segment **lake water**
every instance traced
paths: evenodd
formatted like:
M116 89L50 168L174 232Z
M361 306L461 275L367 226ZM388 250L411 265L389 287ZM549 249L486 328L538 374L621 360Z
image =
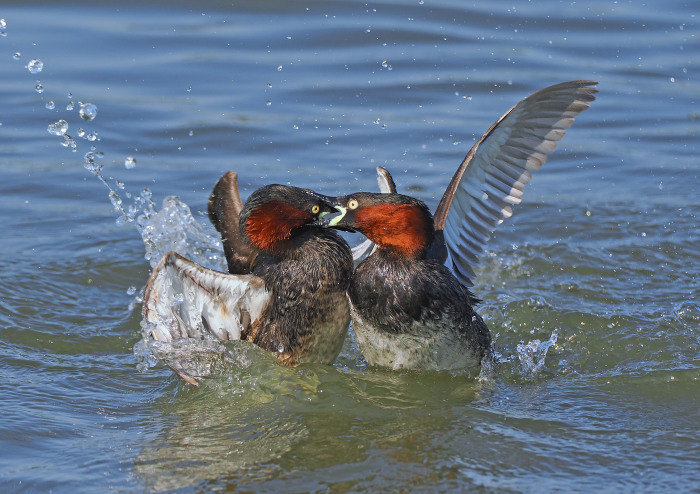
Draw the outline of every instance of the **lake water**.
M4 492L209 492L214 491L375 492L696 491L700 485L700 231L698 227L700 170L700 20L695 2L590 1L466 2L456 0L259 2L144 2L2 2L0 16L0 206L3 220L0 299L0 489ZM513 104L537 89L573 78L599 80L599 98L580 117L527 189L524 202L489 242L474 289L493 334L500 362L476 380L446 373L388 372L367 367L351 334L336 365L286 369L249 345L235 345L236 364L224 363L198 389L184 384L165 366L145 367L133 349L141 338L139 297L158 249L177 248L216 264L221 259L208 241L215 235L204 214L210 188L226 169L239 171L243 196L268 183L289 183L333 194L376 189L374 166L387 166L401 189L435 207L450 177L476 138ZM137 216L170 232L144 244ZM153 217L167 196L169 202L169 218ZM189 206L196 224L190 224L183 205Z

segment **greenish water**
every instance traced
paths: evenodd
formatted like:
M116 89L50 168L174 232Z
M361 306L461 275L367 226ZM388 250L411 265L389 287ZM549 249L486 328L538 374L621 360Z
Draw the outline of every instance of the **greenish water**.
M54 4L15 2L0 7L0 67L0 207L3 213L0 303L0 489L4 492L216 492L220 491L361 492L697 491L700 484L699 409L700 250L698 182L699 105L698 20L690 1L663 4L549 1L523 4L417 0L413 2L215 2L194 7L186 3ZM374 166L390 168L400 188L435 207L449 178L477 136L516 101L550 83L579 78L598 80L600 92L526 190L524 201L490 241L474 289L493 334L500 362L475 380L457 374L393 372L367 368L351 335L335 365L281 369L266 354L242 342L231 346L231 355L199 389L185 386L163 365L142 371L133 347L141 339L139 293L151 269L140 233L128 218L176 194L202 228L192 229L182 209L158 225L171 233L157 246L212 257L205 210L210 188L226 169L238 170L244 197L266 182L292 183L330 194L376 188ZM65 118L76 152L46 128ZM80 102L97 105L95 120L80 119ZM43 60L43 71L31 74L26 66L36 58ZM111 192L85 166L101 172Z

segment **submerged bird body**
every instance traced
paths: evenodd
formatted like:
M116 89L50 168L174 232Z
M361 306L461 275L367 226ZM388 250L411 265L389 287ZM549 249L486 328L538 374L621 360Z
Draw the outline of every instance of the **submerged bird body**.
M348 245L337 235L327 235L328 231L319 231L319 227L306 227L287 241L280 256L259 257L252 270L252 274L259 276L270 294L271 301L260 319L243 332L242 337L269 351L277 353L279 362L290 366L306 362L331 364L340 352L350 321L346 293L352 268L352 259Z
M478 370L483 357L490 353L491 338L488 328L473 307L479 302L470 292L478 259L496 226L512 215L512 206L520 203L524 186L530 181L532 173L540 168L577 115L588 108L596 91L594 81L570 81L540 90L521 101L495 122L471 149L450 181L433 217L424 203L411 197L395 193L395 185L389 173L381 167L377 169L381 193L362 192L326 200L343 213L326 221L326 225L343 230L361 232L370 240L352 250L357 259L375 243L374 251L357 266L348 291L354 328L361 351L369 364L397 369L444 370L463 368Z
M469 291L458 282L445 266L432 259L395 259L381 249L358 266L348 293L351 301L351 314L358 345L369 364L396 369L446 370L445 369L477 368L490 345L490 334L482 319L467 301L471 299Z
M309 362L331 364L340 352L350 321L346 292L353 267L352 254L347 244L337 233L313 224L334 209L310 191L289 186L269 185L254 191L243 206L238 195L237 175L229 171L217 183L209 201L209 218L221 234L230 273L222 273L202 267L172 252L166 255L155 268L146 286L143 313L154 340L169 342L183 338L228 340L245 339L275 354L280 364L292 366ZM170 365L187 382L196 384L196 377L177 365Z

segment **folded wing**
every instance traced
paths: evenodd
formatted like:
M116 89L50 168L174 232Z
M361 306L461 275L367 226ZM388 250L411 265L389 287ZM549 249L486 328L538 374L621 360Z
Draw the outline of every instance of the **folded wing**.
M595 99L595 81L570 81L550 86L534 93L518 103L499 119L470 150L450 182L435 213L435 230L443 234L446 247L446 259L442 259L465 286L471 286L478 259L496 226L512 215L512 205L521 203L524 186L531 180L531 174L539 169L579 113L589 108L589 103Z
M377 182L381 193L396 193L396 186L390 173L384 167L377 167ZM362 243L352 248L353 259L357 260L370 251L373 253L375 244L368 239Z

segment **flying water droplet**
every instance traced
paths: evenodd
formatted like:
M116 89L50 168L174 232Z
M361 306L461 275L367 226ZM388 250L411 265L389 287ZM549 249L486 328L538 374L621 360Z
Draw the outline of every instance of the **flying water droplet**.
M122 200L114 190L110 190L109 197L110 200L116 211L121 211Z
M277 68L278 71L282 71L283 70L283 66L281 65L280 64Z
M272 102L271 104L271 100L267 100L266 105L267 106L271 106Z
M35 86L35 88L36 92L40 94L43 93L44 89L44 88L40 81L39 83L38 80Z
M67 130L68 130L69 126L66 120L61 119L47 127L47 131L51 134L56 135L62 135L66 134Z
M124 165L126 169L133 169L136 165L136 159L133 157L130 156L125 159Z
M30 73L35 74L40 73L43 69L43 62L39 59L33 59L28 63L27 68L28 69Z
M80 108L79 113L81 118L87 121L92 121L97 115L97 108L95 104L89 103L80 103Z
M70 147L74 153L77 149L77 144L73 138L69 135L64 133L61 145L65 147Z
M127 293L129 295L133 295L135 294L137 289L136 288L135 286L130 286L127 290L126 294Z
M75 102L71 101L67 104L66 109L68 111L73 111L74 109L74 103Z
M54 101L50 100L46 103L45 108L49 110L53 110L55 109L55 105Z
M13 59L16 60L20 60L21 58L21 54L20 52L16 52L15 54L14 52Z

